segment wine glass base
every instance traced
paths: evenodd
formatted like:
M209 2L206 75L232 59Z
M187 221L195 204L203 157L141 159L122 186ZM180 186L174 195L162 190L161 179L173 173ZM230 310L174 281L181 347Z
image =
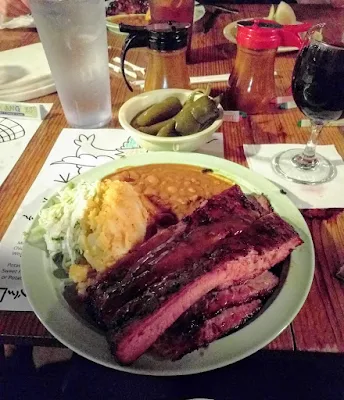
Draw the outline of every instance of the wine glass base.
M327 182L333 179L336 175L336 167L328 160L316 152L316 161L312 165L304 166L298 166L296 160L302 154L302 150L298 149L291 149L276 155L272 161L272 165L275 172L287 179L293 182L310 185L314 185Z

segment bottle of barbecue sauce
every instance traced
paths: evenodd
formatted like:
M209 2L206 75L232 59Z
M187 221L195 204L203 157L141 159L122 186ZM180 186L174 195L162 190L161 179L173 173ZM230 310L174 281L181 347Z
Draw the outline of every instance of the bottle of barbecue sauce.
M227 109L243 111L249 114L255 114L267 112L271 102L275 97L274 63L277 50L279 46L294 46L299 48L302 44L299 33L308 29L310 24L290 25L283 26L273 21L256 19L258 20L239 21L237 25L237 53L234 66L229 79L224 101Z
M124 63L127 51L132 48L143 47L148 47L148 62L145 79L144 91L166 88L179 88L190 89L190 80L186 62L186 55L189 25L183 23L169 22L167 23L156 23L145 26L145 27L120 24L120 31L129 33L123 46L121 59L122 74L129 90L133 91L124 73Z

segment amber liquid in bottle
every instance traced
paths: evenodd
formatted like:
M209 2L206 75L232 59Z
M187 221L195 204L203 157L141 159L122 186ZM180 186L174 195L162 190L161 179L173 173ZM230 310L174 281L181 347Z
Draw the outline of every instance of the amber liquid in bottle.
M151 22L155 23L173 21L186 23L191 25L188 31L188 40L187 45L186 60L190 62L191 56L191 47L193 27L194 5L194 0L180 0L176 2L172 0L168 1L154 0L150 0L149 3L151 14Z
M144 91L166 88L173 88L190 89L190 80L185 58L186 54L186 47L180 50L168 51L148 50L149 54L148 64L145 81Z
M260 50L254 50L245 48L238 46L237 54L234 67L228 82L229 87L226 92L226 108L233 110L240 110L252 114L263 113L268 111L271 101L275 96L274 64L276 52L276 49Z

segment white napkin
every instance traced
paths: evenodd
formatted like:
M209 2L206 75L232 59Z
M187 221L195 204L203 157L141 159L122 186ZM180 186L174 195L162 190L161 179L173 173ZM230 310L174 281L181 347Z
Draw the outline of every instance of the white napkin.
M25 15L13 18L7 17L3 16L5 15L0 14L0 29L8 29L27 28L31 28L35 27L35 24L32 16L30 15Z
M265 144L261 145L244 145L244 151L248 162L249 168L274 182L278 186L286 191L288 196L295 204L299 209L326 208L344 208L344 161L337 151L334 145L329 145L317 146L317 152L333 162L336 166L337 170L337 175L332 181L314 186L299 184L291 182L276 174L273 169L271 163L272 158L277 154L283 151L293 148L298 148L303 149L305 145L297 144Z
M5 101L24 101L55 92L55 86L50 69L43 47L41 43L34 44L0 52L0 100Z

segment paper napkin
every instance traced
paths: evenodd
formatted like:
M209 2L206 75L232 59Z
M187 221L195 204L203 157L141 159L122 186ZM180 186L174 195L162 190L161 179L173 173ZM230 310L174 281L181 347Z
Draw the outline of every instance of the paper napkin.
M317 152L333 162L337 169L337 175L332 181L322 184L310 186L310 185L299 184L289 181L275 173L272 167L271 161L275 155L283 151L293 148L298 148L303 149L305 145L297 144L264 144L262 145L244 145L244 151L248 162L249 168L269 179L286 192L288 196L295 204L299 209L326 208L344 208L344 161L337 151L334 145L327 145L317 146Z
M56 92L54 81L52 77L50 69L43 47L41 43L34 44L13 49L0 52L0 100L5 101L23 101Z
M5 15L0 14L0 29L8 29L27 28L31 28L35 27L35 24L32 16L30 15L25 15L13 18L7 17L3 16Z

